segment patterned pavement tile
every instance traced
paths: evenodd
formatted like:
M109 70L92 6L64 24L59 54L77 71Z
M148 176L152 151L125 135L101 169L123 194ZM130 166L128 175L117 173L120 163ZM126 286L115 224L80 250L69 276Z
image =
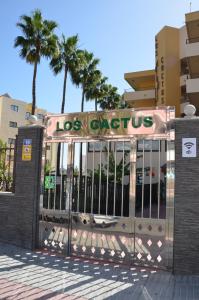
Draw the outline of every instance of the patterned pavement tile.
M45 300L49 299L56 300L66 299L71 300L93 299L98 300L106 299L111 300L133 300L131 299L140 300L179 300L190 300L199 299L199 276L174 276L170 273L164 271L136 266L132 267L123 266L118 264L94 261L89 260L76 257L59 257L51 253L45 253L41 251L32 252L27 250L0 243L0 300L28 300L32 299Z

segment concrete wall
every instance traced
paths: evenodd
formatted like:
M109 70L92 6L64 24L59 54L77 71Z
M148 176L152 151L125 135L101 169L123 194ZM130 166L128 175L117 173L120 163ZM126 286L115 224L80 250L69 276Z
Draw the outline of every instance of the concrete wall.
M175 189L175 213L174 236L174 274L199 274L199 118L189 120L185 119L178 119L175 124L176 128L176 141L175 145L176 157L176 166ZM197 158L182 158L182 138L190 138L192 137L197 139Z
M38 232L39 201L40 191L40 180L41 166L42 148L43 128L38 126L24 127L19 128L19 132L17 142L16 170L15 185L15 194L4 193L0 193L0 224L1 228L0 233L0 241L11 243L24 248L33 249L37 246ZM23 139L32 139L32 161L22 161L22 149Z

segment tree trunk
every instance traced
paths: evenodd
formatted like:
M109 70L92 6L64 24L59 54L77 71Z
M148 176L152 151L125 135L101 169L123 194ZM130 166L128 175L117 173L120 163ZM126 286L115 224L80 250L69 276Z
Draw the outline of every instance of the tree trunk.
M82 189L82 142L80 142L80 186ZM85 111L84 110L84 97L85 91L84 93L84 89L83 87L82 93L82 97L81 108L81 112Z
M84 110L84 98L85 92L83 87L82 93L82 97L81 106L81 112L85 111Z
M95 99L95 111L97 111L97 99Z
M62 103L61 108L61 113L63 114L64 113L65 103L66 89L67 76L68 70L67 66L65 66L64 78L63 91Z
M65 65L64 79L63 90L63 94L61 108L61 114L63 114L64 113L65 103L66 88L67 76L68 70L66 66ZM61 143L58 143L57 154L57 163L56 170L57 176L60 176L60 165L61 149Z
M32 85L32 107L31 114L33 115L35 114L36 100L36 83L37 67L37 61L35 61L34 66L33 78Z

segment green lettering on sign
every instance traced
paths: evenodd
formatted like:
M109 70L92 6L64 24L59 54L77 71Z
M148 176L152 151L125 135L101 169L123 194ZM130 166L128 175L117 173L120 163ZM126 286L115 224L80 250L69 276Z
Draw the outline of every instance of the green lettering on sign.
M80 130L82 125L80 120L75 120L77 121L74 121L73 129L77 131L79 131Z
M136 129L142 127L148 128L153 126L153 121L154 121L152 116L138 116L134 115L131 117L114 118L110 119L94 119L90 120L88 126L89 124L90 129L94 130L98 130L103 129L107 130L111 129L120 130L120 128L126 129L132 127ZM56 131L75 131L79 131L81 130L83 126L82 127L83 124L81 120L67 120L63 123L57 122L56 125Z
M56 127L56 131L63 131L63 128L60 128L60 126L59 122L57 122Z
M70 131L72 128L72 122L68 121L64 122L64 130L66 131Z
M110 129L109 124L107 119L104 119L102 120L100 125L101 129Z
M130 120L130 118L128 117L126 118L121 118L121 120L123 123L123 128L125 128L126 129L128 125L128 123Z
M148 117L144 117L143 123L145 127L152 127L153 125L153 118L150 116L146 116Z
M137 117L139 118L133 117L132 120L132 126L133 128L137 128L141 127L142 123L142 117Z
M95 119L91 121L90 125L91 129L95 130L99 129L99 121Z
M120 126L120 119L116 118L114 119L112 119L111 122L111 128L114 129L118 129Z

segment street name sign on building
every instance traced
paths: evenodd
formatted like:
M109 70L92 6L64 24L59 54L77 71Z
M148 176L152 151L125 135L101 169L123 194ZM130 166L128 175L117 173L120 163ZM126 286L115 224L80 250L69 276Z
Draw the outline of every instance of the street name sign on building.
M175 112L173 107L158 107L155 109L126 109L106 111L75 113L55 115L48 115L45 119L46 128L45 135L45 141L51 142L55 141L59 141L83 138L118 138L126 136L129 137L138 136L157 137L162 138L170 129L170 121L175 118Z

